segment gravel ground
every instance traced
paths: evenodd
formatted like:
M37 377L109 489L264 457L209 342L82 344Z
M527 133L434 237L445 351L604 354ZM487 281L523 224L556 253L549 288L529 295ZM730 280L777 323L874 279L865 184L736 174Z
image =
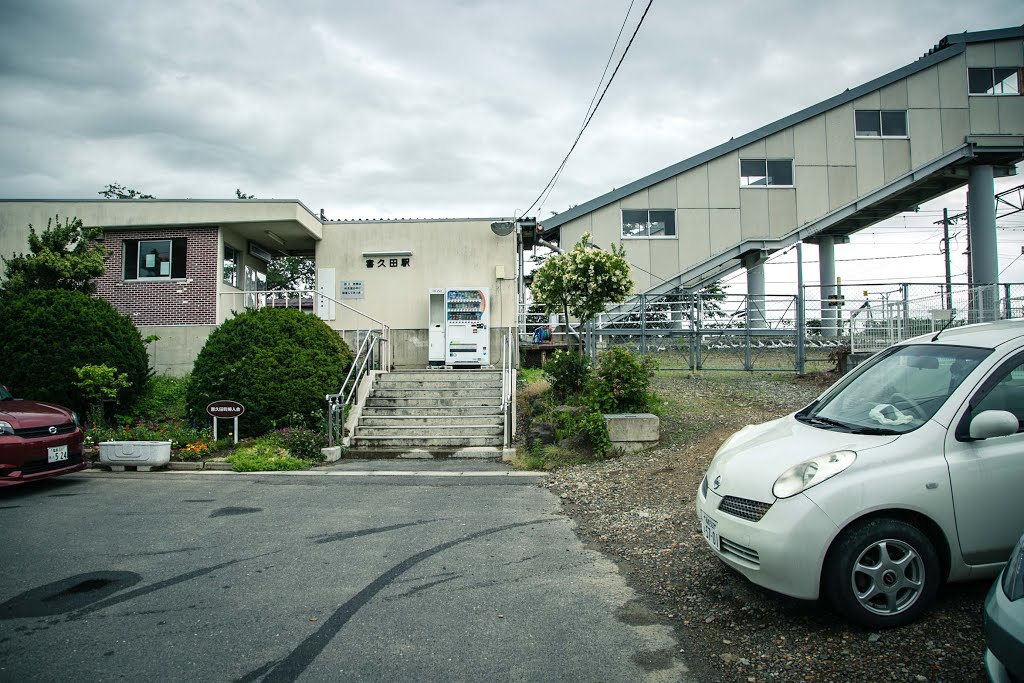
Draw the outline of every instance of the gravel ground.
M844 622L825 603L796 600L762 590L722 564L705 544L693 506L698 485L718 445L737 428L789 413L811 401L833 378L701 373L665 373L656 378L657 393L666 403L662 418L662 445L657 449L600 463L557 470L545 485L562 498L564 512L577 522L580 536L615 560L635 588L645 594L662 616L676 624L686 659L701 680L758 683L762 681L870 682L887 681L986 681L983 664L982 605L990 580L941 588L936 605L923 619L904 628L871 632Z

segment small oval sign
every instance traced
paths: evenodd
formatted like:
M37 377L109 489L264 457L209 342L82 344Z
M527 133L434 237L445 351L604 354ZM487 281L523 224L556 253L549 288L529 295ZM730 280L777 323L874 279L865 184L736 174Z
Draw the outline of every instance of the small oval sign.
M210 403L206 409L208 414L214 417L223 418L233 418L239 416L245 412L244 406L237 402L229 400L219 400Z

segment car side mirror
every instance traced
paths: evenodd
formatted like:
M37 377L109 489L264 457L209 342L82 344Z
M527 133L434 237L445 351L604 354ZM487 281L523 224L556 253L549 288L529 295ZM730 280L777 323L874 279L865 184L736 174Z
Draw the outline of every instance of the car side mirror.
M974 417L970 422L969 435L971 439L983 439L1006 436L1017 432L1019 428L1019 422L1014 414L1004 410L987 410Z

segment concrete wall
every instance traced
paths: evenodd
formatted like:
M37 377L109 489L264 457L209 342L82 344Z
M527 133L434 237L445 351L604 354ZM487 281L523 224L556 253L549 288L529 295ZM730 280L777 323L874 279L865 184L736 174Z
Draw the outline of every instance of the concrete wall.
M159 339L147 345L151 365L157 374L167 374L177 376L182 376L191 372L195 358L216 326L212 325L160 326L140 325L139 329L144 338L155 334Z
M517 310L515 273L517 257L514 236L498 237L489 230L492 219L470 220L378 221L349 221L325 224L323 240L318 244L316 256L318 268L335 268L335 298L391 326L395 363L400 366L421 367L427 364L428 293L430 288L457 287L490 288L491 361L497 364L500 351L500 331L515 326ZM336 330L365 329L375 325L366 318L337 306L335 319L327 322ZM342 281L363 281L363 299L340 299ZM367 268L367 260L373 260L373 268ZM402 265L402 259L408 259L408 265ZM383 257L385 266L378 267Z
M724 154L566 223L560 227L562 246L569 249L587 231L598 246L624 245L638 293L746 240L781 238L965 144L966 135L1024 134L1024 96L968 96L967 67L990 66L1024 66L1024 41L1012 40L967 45L966 51L754 142ZM621 211L625 209L675 209L678 234L675 238L621 238ZM794 159L794 187L740 187L739 167L740 158ZM906 138L857 137L854 118L856 110L906 110L908 134Z

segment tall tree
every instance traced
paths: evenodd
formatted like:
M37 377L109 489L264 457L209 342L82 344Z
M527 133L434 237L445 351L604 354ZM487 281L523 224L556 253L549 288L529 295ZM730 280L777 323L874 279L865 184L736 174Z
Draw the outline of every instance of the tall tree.
M531 290L536 301L553 306L561 305L568 319L569 313L583 323L589 322L609 304L622 302L628 297L634 285L622 246L613 245L609 251L592 247L590 233L585 233L570 252L551 256L535 273ZM579 340L581 353L583 349L582 335Z
M240 189L236 188L235 192L236 194L236 198L241 200L250 199L256 199L255 195L243 193Z
M4 280L0 285L5 292L24 291L35 289L58 289L78 291L93 295L96 288L95 279L104 273L105 248L96 241L103 237L103 228L85 228L79 218L66 219L62 225L57 215L54 220L49 220L45 230L37 234L33 226L29 224L28 253L12 254L10 259L0 257L4 265Z
M111 183L103 190L97 193L107 199L155 199L153 195L143 193L134 189L127 188L117 183Z

